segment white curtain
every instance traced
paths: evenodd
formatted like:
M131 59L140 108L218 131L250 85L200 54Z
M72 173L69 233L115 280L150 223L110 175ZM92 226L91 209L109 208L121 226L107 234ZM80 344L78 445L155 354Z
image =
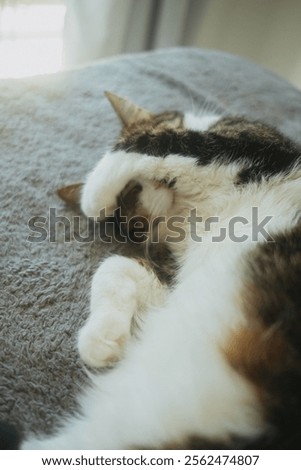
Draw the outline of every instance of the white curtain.
M65 0L67 8L65 23L64 48L64 62L66 67L71 67L101 58L123 53L137 52L156 48L180 45L192 45L197 34L204 8L208 0L76 0Z
M205 16L196 38L196 45L209 48L219 49L248 58L260 64L290 80L301 89L301 54L300 50L301 38L301 0L210 0Z

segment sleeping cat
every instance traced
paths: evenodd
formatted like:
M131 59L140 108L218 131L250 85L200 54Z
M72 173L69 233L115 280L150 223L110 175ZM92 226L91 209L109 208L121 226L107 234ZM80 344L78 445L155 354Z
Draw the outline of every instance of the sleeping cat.
M23 449L105 449L286 448L300 448L301 400L301 227L300 219L301 153L294 143L274 129L262 123L212 113L195 116L178 112L152 113L110 93L106 93L123 125L119 140L113 149L107 152L88 176L84 185L72 185L59 191L62 198L70 202L80 201L82 211L89 217L114 216L127 237L144 248L145 258L129 258L114 254L102 262L92 279L90 316L78 336L78 350L82 359L88 366L105 369L91 378L92 383L79 400L81 412L62 424L60 430L51 437L29 437L22 445Z

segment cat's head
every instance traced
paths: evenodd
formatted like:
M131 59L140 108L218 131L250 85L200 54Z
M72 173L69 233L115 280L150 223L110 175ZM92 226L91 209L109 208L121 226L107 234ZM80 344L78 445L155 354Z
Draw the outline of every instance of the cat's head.
M150 222L155 224L160 222L160 217L167 217L175 201L175 186L177 174L183 165L179 160L180 156L174 155L168 160L169 148L172 144L173 134L184 130L184 114L178 111L164 112L156 114L137 106L129 101L107 91L106 95L122 124L122 129L118 140L112 151L107 152L88 176L85 183L78 183L64 187L58 190L59 196L69 204L80 204L81 208L85 215L103 219L109 216L126 217L126 223L127 231L131 231L134 224L138 231L148 230ZM191 171L191 165L186 164L187 170Z

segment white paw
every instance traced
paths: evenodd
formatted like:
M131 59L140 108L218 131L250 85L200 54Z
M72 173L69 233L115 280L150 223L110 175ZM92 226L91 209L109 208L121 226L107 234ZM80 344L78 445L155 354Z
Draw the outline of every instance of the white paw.
M129 339L130 333L125 327L120 324L113 324L112 324L111 320L109 324L95 325L88 323L80 330L78 338L78 350L81 358L87 366L99 368L110 366L112 365L121 359L125 343Z
M84 214L88 217L96 217L101 219L99 220L103 220L107 217L113 214L117 204L117 199L115 195L110 194L109 188L97 185L97 186L88 181L84 186L82 191L81 202L81 208ZM108 195L104 197L103 193Z
M85 184L82 190L81 197L81 206L82 210L86 216L104 218L112 215L117 206L117 197L125 186L129 181L133 172L132 166L126 162L124 152L107 152L98 163L92 172L88 176Z

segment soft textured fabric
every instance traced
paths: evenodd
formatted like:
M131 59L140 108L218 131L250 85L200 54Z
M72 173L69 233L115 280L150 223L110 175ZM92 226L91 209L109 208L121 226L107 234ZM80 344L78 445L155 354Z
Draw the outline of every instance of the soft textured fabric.
M77 212L65 206L56 195L56 189L64 184L81 181L117 136L119 123L103 94L108 89L156 112L168 109L190 110L195 112L212 103L232 114L243 114L250 118L260 119L277 127L296 141L301 143L301 93L286 82L270 73L242 59L217 52L192 49L172 49L116 58L80 69L46 77L16 81L0 81L1 217L1 299L0 322L0 419L21 425L25 431L51 431L65 410L76 409L75 397L84 381L85 376L76 351L76 333L88 314L89 288L92 273L102 258L117 247L102 241L82 243L74 239L72 225L70 241L64 241L64 226L57 221L56 238L38 243L29 241L28 237L33 234L27 223L33 217L41 216L40 226L46 229L49 223L49 208L55 208L57 216L73 217ZM88 230L82 218L80 232L83 237Z

